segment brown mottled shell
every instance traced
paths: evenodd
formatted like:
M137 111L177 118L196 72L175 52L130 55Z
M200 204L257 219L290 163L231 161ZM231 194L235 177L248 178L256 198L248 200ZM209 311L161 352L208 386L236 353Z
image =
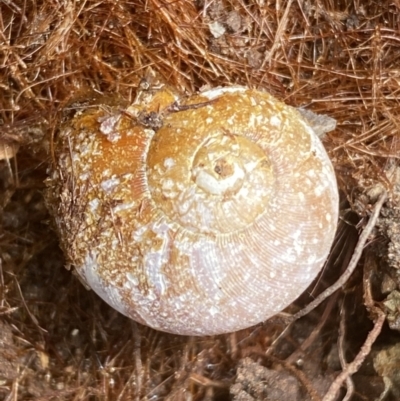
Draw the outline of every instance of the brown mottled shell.
M265 93L241 87L228 87L210 90L188 98L179 98L167 90L162 90L131 106L125 112L111 113L104 108L90 109L78 115L64 127L55 145L56 163L48 183L47 201L56 223L67 256L85 282L115 309L139 322L163 331L189 335L208 335L236 331L263 321L282 310L300 295L318 274L329 252L334 236L338 214L338 192L332 165L318 137L297 110L282 103Z

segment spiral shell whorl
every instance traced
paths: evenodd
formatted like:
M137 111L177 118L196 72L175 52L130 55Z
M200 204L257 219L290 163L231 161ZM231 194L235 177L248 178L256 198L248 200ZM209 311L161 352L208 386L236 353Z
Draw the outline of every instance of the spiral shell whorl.
M167 91L155 94L145 105L132 104L125 115L110 117L100 108L77 116L61 133L57 149L57 165L52 174L47 199L57 224L66 253L84 280L107 302L122 313L140 322L161 330L182 334L206 335L234 331L256 324L281 311L302 293L316 276L328 254L336 228L338 197L334 173L326 152L316 135L296 110L279 102L268 94L240 87L215 89L180 101L181 109L168 112L168 107L177 99ZM145 127L127 116L158 109L164 110L162 128L155 130Z

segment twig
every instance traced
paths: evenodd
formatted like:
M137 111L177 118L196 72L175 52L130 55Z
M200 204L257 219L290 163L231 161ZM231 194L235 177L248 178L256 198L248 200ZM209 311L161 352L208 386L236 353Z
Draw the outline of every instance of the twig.
M345 381L352 375L357 372L361 365L369 354L372 346L381 331L383 324L385 320L386 316L382 311L378 310L378 316L376 320L373 328L367 337L360 351L352 362L346 366L346 368L339 374L331 385L328 391L322 400L323 401L335 401L338 393L344 381Z
M340 363L343 371L345 371L348 365L346 361L344 347L346 328L345 324L346 318L346 311L342 304L340 324L338 342L338 351ZM346 379L347 392L345 396L342 401L349 401L353 395L354 389L354 383L349 375Z

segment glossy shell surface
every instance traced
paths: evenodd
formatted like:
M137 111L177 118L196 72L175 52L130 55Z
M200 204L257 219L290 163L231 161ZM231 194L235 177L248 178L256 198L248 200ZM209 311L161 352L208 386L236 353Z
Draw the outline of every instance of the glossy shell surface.
M236 331L261 322L281 311L299 296L312 282L324 264L333 241L338 215L338 192L332 165L318 137L297 110L278 101L268 94L242 87L229 87L210 90L188 98L180 98L166 89L145 96L123 112L98 107L79 113L63 127L55 144L55 162L48 181L47 202L54 217L66 255L84 281L115 309L139 322L163 331L188 335L208 335Z

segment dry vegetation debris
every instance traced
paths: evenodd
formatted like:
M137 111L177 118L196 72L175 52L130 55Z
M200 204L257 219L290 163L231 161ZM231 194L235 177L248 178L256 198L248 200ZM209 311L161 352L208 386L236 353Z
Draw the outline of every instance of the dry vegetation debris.
M198 0L3 0L0 4L0 160L0 274L0 398L6 400L223 400L233 396L244 400L279 399L257 381L274 374L291 385L294 399L329 400L328 387L358 354L369 333L379 334L378 323L383 323L372 300L381 302L397 323L400 302L390 302L399 289L398 270L399 258L397 173L400 145L399 133L400 119L400 1L322 0ZM313 312L286 328L278 319L255 328L215 338L187 338L156 332L122 317L89 292L63 267L64 261L51 228L41 193L47 165L51 160L51 141L67 112L109 96L112 102L127 104L134 98L138 85L152 81L151 71L181 91L190 93L206 86L241 84L263 89L292 105L305 107L337 119L337 128L324 139L333 161L343 196L342 219L333 251L323 278L288 312L295 312L338 278L350 259L357 237L383 188L390 196L368 251L347 284ZM377 349L363 356L367 360L352 381L346 376L348 396L342 388L340 396L351 400L394 399L398 393L394 368L382 369L382 355L390 355L399 339L398 333L384 326ZM7 156L20 148L14 159Z

